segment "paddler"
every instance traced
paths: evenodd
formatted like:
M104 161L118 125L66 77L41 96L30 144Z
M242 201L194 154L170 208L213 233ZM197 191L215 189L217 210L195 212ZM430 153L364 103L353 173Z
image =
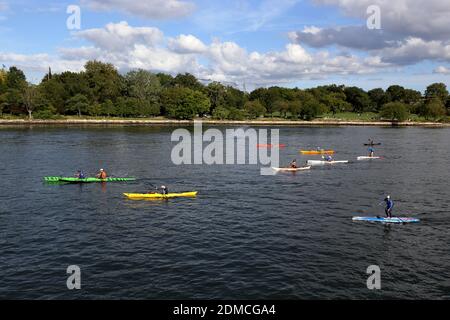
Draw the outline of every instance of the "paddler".
M81 179L85 179L85 176L83 172L81 171L83 170L77 170L77 173L75 175L76 178Z
M392 218L392 210L394 206L394 204L390 196L391 195L387 195L387 196L384 200L384 201L386 204L385 213L387 218Z
M100 172L96 175L98 179L107 179L107 174L105 170L104 169L100 169Z
M327 154L323 156L322 155L323 160L328 161L326 162L330 162L333 161L333 157L332 159L331 155Z
M373 147L369 147L368 149L369 153L369 157L374 157L374 153L375 151Z
M290 168L297 169L295 168L299 168L297 166L296 159L294 159L290 164Z
M163 195L167 195L169 192L168 193L168 188L165 186L161 186L161 192Z

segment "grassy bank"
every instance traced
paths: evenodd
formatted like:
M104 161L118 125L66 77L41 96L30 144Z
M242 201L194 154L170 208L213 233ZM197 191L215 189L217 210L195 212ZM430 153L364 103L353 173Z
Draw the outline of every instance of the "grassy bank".
M282 125L315 126L337 126L344 125L367 126L422 126L445 127L450 127L450 122L434 122L418 117L405 122L392 122L379 119L376 114L370 113L359 114L349 113L340 113L336 114L327 114L320 118L311 121L295 120L289 120L281 118L260 118L252 120L242 120L238 121L230 120L216 120L209 118L195 119L200 120L205 124L230 125ZM148 118L130 118L108 117L90 117L62 116L57 119L40 120L42 119L27 120L29 118L8 116L6 117L0 117L0 125L159 125L164 124L168 125L187 124L192 124L194 120L175 120L162 117Z

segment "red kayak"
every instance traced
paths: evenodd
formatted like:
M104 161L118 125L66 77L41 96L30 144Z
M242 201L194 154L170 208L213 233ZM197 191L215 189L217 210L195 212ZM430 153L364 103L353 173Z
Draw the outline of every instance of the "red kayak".
M271 144L257 144L257 147L260 148L284 148L287 146L284 144L273 145Z

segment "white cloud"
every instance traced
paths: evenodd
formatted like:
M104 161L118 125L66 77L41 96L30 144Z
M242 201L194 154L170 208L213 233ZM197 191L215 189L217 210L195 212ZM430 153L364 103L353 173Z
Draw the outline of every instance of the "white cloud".
M135 68L147 69L155 72L178 73L189 72L202 79L239 83L246 82L249 86L272 85L293 82L302 79L315 79L338 75L370 74L391 66L377 57L364 58L345 53L337 54L326 51L310 52L300 44L288 43L283 50L268 52L249 52L234 42L222 42L216 38L209 45L192 35L182 35L167 39L158 28L137 28L130 26L125 22L116 24L110 23L103 28L80 31L76 35L88 41L92 45L72 48L59 48L57 56L41 55L20 55L0 53L0 60L10 64L15 64L27 70L41 70L46 71L49 65L56 73L64 70L79 71L87 60L95 59L111 63L123 71Z
M175 38L171 38L168 45L171 50L178 53L201 53L207 51L207 46L199 39L192 35L186 35L182 34Z
M450 44L446 44L441 41L436 40L430 41L426 41L419 38L408 38L397 46L392 48L385 48L378 53L382 58L383 61L400 65L413 64L425 60L450 61Z
M111 51L122 51L128 47L137 44L154 45L162 41L164 37L163 33L158 28L142 27L130 27L127 22L123 21L119 23L109 23L104 28L88 29L74 33L78 37L83 38L91 42L99 48Z
M338 6L347 16L359 18L366 20L368 16L366 13L367 8L372 5L376 5L380 7L381 11L381 24L383 30L401 35L405 37L418 37L426 39L447 39L450 34L450 30L448 26L450 11L450 1L434 0L428 0L425 2L422 0L397 0L393 1L389 0L313 0L317 4Z
M103 0L81 0L81 4L95 10L110 11L121 11L133 15L149 19L167 19L183 17L188 15L193 12L194 6L192 2L181 0Z
M437 74L450 74L450 68L443 66L438 66L433 72Z

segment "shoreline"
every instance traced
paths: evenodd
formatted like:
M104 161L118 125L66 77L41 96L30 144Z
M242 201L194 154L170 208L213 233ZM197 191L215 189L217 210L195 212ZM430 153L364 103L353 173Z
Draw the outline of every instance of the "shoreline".
M363 126L402 127L450 127L450 123L426 122L415 122L411 121L407 122L375 121L362 121L340 120L314 120L310 121L294 120L239 120L235 121L231 120L215 120L207 119L185 120L157 119L132 119L128 120L124 119L78 119L56 120L35 120L15 119L11 120L5 119L0 119L0 126L17 125L21 126L40 125L104 125L134 125L138 126L155 125L191 125L196 121L200 121L205 125L244 125L267 126L327 126Z

